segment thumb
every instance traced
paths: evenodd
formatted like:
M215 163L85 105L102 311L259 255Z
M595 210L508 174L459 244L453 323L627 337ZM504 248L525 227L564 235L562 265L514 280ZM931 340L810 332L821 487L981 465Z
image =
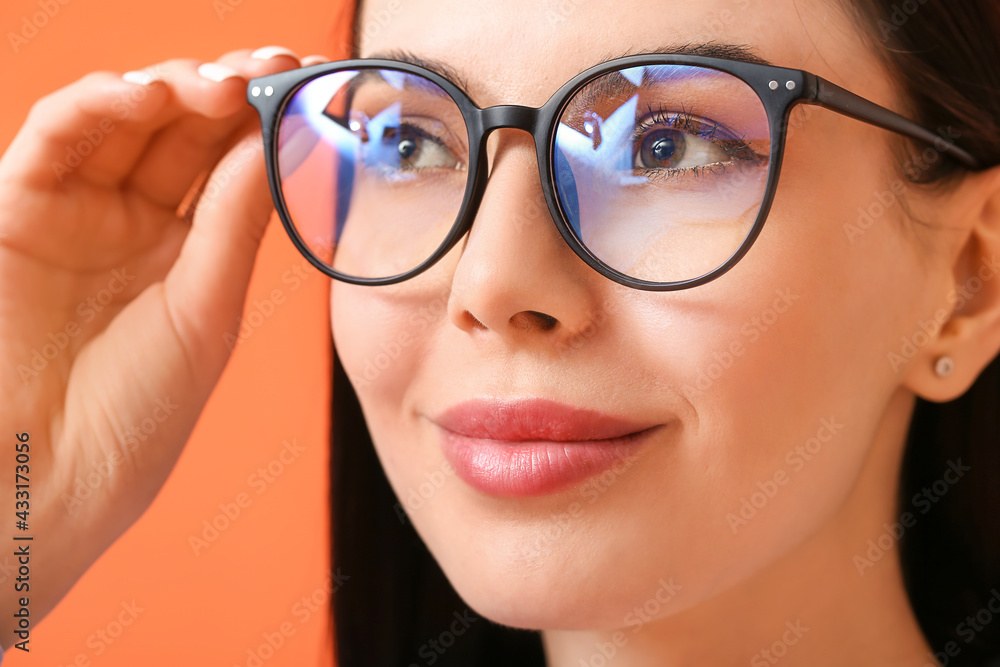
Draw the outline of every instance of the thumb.
M216 378L228 359L231 349L224 339L224 334L236 330L235 324L242 312L256 255L273 209L266 173L262 138L259 130L246 136L228 151L211 174L198 201L192 225L178 258L164 281L164 295L174 323L195 369Z

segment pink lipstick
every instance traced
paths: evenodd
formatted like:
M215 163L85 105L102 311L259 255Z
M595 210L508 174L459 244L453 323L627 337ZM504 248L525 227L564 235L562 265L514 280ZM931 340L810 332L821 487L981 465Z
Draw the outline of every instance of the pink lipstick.
M659 424L643 424L619 417L543 399L506 400L478 399L456 404L432 420L441 428L443 453L463 481L486 494L503 497L537 496L555 492L603 472L620 463L628 463Z

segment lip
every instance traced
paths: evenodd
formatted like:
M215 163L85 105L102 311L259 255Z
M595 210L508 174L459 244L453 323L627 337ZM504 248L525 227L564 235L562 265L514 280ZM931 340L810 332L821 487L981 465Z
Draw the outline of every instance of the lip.
M558 491L604 472L618 464L630 465L639 449L659 424L642 423L620 417L544 399L503 400L495 399L475 399L456 404L431 420L440 428L443 453L463 481L486 494L501 497L523 497L544 495Z

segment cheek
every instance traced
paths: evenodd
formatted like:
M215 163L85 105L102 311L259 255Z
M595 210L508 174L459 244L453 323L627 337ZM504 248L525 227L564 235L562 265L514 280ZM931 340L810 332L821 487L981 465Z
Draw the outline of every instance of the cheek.
M363 405L370 402L398 404L416 369L414 361L418 356L416 352L425 344L424 335L434 317L426 305L422 308L411 299L403 298L399 289L391 286L383 287L358 286L335 282L331 292L331 323L335 347L342 364Z
M374 443L390 480L396 485L395 466L388 457L413 449L390 444L412 436L407 427L412 424L413 394L421 372L427 372L422 361L427 359L446 317L449 288L446 257L442 265L401 284L377 287L352 285L333 280L331 291L331 326L337 355L356 393Z
M407 448L379 446L386 441L396 442L391 425L397 420L407 387L412 382L414 349L419 343L407 322L411 310L384 296L391 292L395 289L352 285L334 281L331 291L331 323L336 353L356 394L378 457L390 480L396 480L396 470L407 470L407 462L400 459Z
M331 329L338 356L364 408L366 402L399 408L407 388L414 384L420 365L443 332L456 262L462 250L458 246L426 271L401 283L376 287L349 284L334 280L331 289Z
M650 387L664 386L684 397L694 415L672 454L649 466L657 470L643 493L641 482L630 492L648 501L617 525L654 521L665 530L647 534L647 542L678 577L687 576L692 594L705 573L725 570L729 583L772 561L819 529L841 508L868 462L869 450L899 382L888 356L912 326L920 307L910 297L921 278L915 249L888 214L860 238L849 236L846 225L856 222L859 208L885 193L871 185L884 181L873 167L840 174L831 166L794 172L794 164L808 164L793 151L781 190L763 233L747 256L733 271L712 284L669 298L659 312L653 307L632 321L638 356L646 361ZM682 545L676 538L685 534L697 537Z

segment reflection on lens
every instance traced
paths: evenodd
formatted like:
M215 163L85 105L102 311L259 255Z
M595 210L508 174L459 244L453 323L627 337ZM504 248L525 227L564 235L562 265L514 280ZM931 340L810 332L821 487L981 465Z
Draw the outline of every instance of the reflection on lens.
M698 278L722 266L742 246L758 216L766 188L770 159L770 133L766 111L755 91L737 77L707 67L655 65L619 70L594 79L574 94L563 112L556 131L553 163L558 199L571 226L583 245L604 263L629 277L654 282L677 282Z
M432 256L446 238L458 215L468 182L468 132L459 107L443 89L423 77L390 69L351 69L323 75L304 84L287 103L278 131L278 170L284 200L298 234L316 257L343 275L360 278L388 278L416 268Z

